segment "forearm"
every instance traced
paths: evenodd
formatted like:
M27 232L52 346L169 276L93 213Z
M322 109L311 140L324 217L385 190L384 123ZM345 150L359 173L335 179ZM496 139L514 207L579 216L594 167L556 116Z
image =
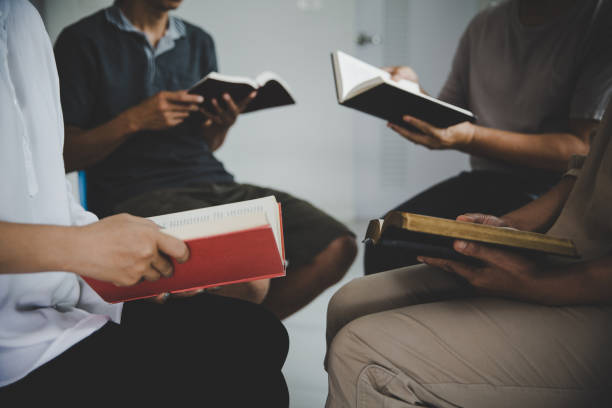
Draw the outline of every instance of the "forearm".
M63 271L76 269L73 262L78 252L78 240L77 233L78 227L53 226L0 222L0 274L15 273L27 273L47 271Z
M139 130L138 126L130 115L125 112L113 119L95 128L88 130L84 130L73 126L67 125L65 131L64 157L66 172L84 169L99 162L105 158L127 140L130 135Z
M612 304L612 256L607 256L597 260L575 264L562 268L554 268L542 272L541 276L535 278L526 285L527 298L536 302L551 305L579 305Z
M571 156L575 154L586 155L589 147L587 142L572 133L558 133L526 134L495 129L474 125L473 136L470 142L461 150L479 156L487 157L526 167L560 171L564 170Z
M547 231L558 217L575 183L575 177L564 177L560 182L547 192L537 199L522 207L503 216L502 218L515 228L528 231L543 232Z

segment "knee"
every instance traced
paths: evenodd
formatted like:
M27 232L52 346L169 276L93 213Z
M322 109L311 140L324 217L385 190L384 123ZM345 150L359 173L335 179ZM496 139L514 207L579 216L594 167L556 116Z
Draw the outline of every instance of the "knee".
M358 248L355 238L349 235L345 235L336 239L330 243L326 250L326 253L328 251L331 258L335 261L333 271L327 275L329 279L328 286L338 283L344 276L352 264L357 254Z
M327 314L327 341L329 345L340 330L348 323L360 315L357 310L359 309L359 301L362 297L363 291L363 286L360 279L354 279L339 289L332 297L328 305Z
M246 287L247 293L247 300L257 304L261 304L267 296L269 290L270 284L270 279L261 279L263 280L258 280L247 283Z
M363 342L360 332L363 328L362 319L358 319L348 323L338 331L334 338L330 340L328 347L326 356L325 367L330 375L339 374L343 374L340 376L352 376L347 372L339 373L338 370L345 370L351 366L359 365L358 361L362 359L369 360L372 356L367 355L369 354L369 346Z

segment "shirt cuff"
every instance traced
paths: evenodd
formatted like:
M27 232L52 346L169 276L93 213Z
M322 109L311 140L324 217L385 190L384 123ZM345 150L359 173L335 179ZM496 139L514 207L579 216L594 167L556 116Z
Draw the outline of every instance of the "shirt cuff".
M578 177L586 159L586 156L580 155L574 155L570 158L567 169L563 177L567 176L574 177Z

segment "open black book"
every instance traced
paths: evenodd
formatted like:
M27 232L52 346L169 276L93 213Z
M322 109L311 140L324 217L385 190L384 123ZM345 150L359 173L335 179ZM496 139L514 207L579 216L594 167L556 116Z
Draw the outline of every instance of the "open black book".
M293 104L295 104L295 100L291 95L288 85L278 76L271 72L263 72L254 79L236 76L223 75L216 72L211 72L190 88L189 93L202 95L205 99L204 104L204 108L210 112L216 112L211 104L211 99L216 98L220 105L224 106L223 94L228 93L237 104L252 92L256 90L257 94L254 100L250 102L243 112L244 113L269 108Z
M336 50L332 55L332 64L338 102L343 105L403 126L407 125L401 118L405 115L410 115L427 122L437 127L444 128L466 121L474 122L476 118L472 112L442 101L420 92L418 84L406 80L396 81L392 80L389 73L344 53Z

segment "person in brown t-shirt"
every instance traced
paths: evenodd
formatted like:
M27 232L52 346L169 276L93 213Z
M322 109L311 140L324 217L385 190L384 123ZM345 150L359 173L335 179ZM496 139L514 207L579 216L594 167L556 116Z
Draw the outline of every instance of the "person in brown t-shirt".
M476 211L499 216L522 206L544 193L558 182L570 157L575 154L587 154L591 137L600 121L612 91L612 61L609 51L612 44L611 3L604 0L560 0L556 2L529 0L509 0L485 9L470 22L459 42L449 75L438 97L444 101L472 111L478 117L475 124L464 122L442 130L413 117L405 116L406 126L388 124L392 129L410 142L435 150L454 149L470 155L471 169L449 178L397 206L395 210L453 219L467 211ZM369 274L417 263L415 253L382 246L367 246L365 254L365 273ZM393 78L418 81L417 74L408 67L389 67Z

